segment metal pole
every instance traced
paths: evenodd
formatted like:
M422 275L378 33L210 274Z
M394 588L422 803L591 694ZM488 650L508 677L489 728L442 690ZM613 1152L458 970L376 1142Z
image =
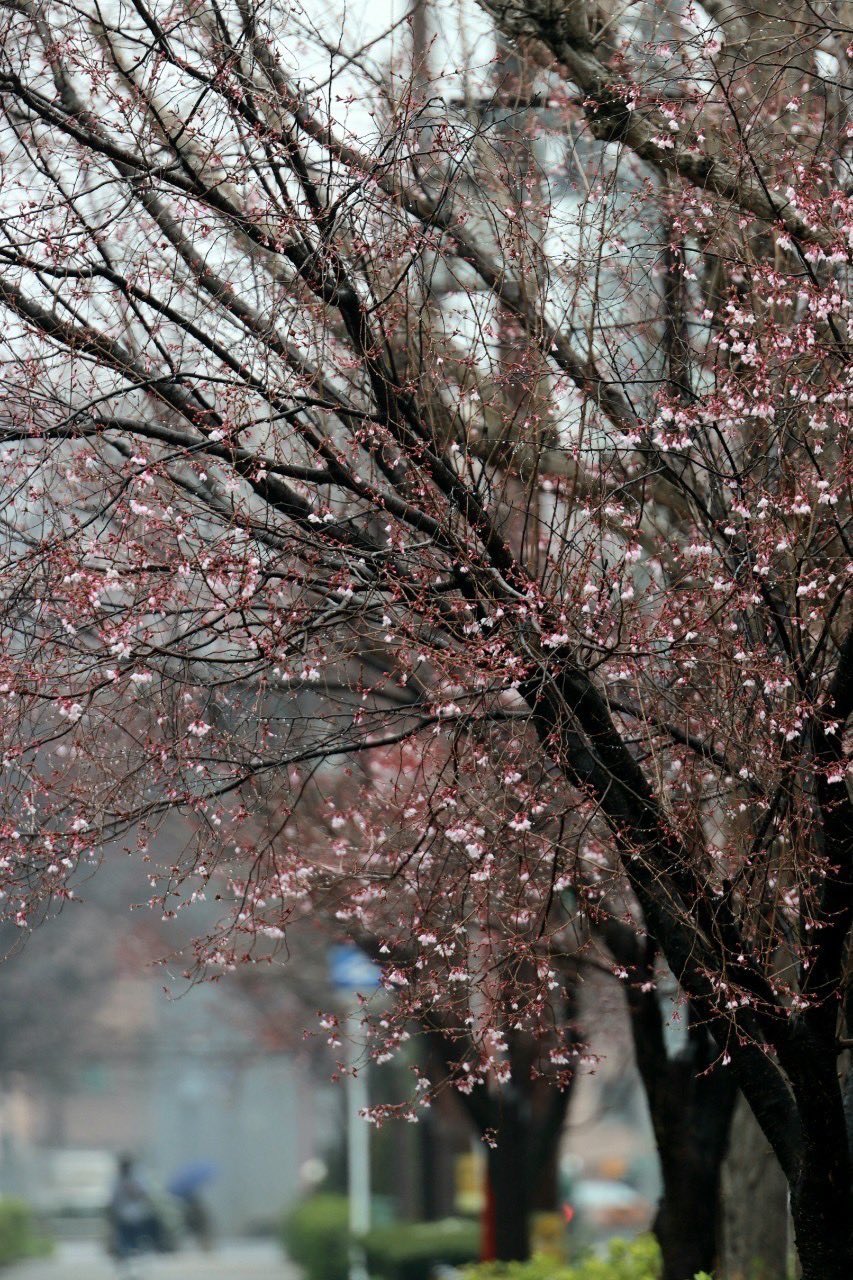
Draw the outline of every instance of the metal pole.
M369 1124L358 1114L369 1106L367 1065L365 1061L356 1073L347 1076L347 1148L350 1245L349 1274L350 1280L367 1280L366 1262L363 1241L370 1228L371 1189L370 1184L370 1141ZM358 1061L359 1051L360 1018L357 1012L350 1012L347 1018L348 1065L353 1068Z

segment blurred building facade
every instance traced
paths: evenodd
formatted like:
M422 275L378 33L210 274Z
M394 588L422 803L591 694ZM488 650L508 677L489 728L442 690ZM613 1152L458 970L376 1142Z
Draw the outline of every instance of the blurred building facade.
M80 1227L106 1203L117 1155L127 1152L136 1156L153 1189L163 1189L181 1166L197 1161L209 1162L217 1173L203 1192L218 1234L225 1236L269 1229L299 1194L303 1167L328 1148L338 1109L327 1073L302 1053L265 1046L237 989L204 983L173 1000L166 997L156 978L119 974L99 992L98 1004L81 1045L67 1044L59 1061L40 1060L4 1073L0 1097L0 1193L24 1196L44 1212L80 1222Z

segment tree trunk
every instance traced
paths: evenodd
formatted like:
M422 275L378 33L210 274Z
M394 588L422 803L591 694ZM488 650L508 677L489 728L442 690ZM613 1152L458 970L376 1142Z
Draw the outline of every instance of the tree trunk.
M806 1168L791 1189L791 1208L797 1252L803 1280L849 1280L853 1275L853 1209L849 1173L841 1178L828 1161L819 1168L828 1143L822 1147L815 1144L811 1160L803 1162Z
M801 1263L803 1280L849 1280L853 1273L853 1190L843 1100L837 1072L837 1052L829 1030L834 1030L834 1013L832 1009L833 1022L822 1010L822 1037L806 1026L788 1058L789 1075L801 1125L801 1153L795 1176L790 1183L791 1207L797 1251Z
M740 1093L736 1103L728 1153L722 1170L722 1259L721 1280L786 1280L788 1249L788 1193L787 1182L777 1159L744 1098Z
M849 1280L853 1274L853 1243L851 1239L850 1219L829 1218L826 1214L794 1211L795 1236L802 1280Z
M714 1170L707 1168L686 1149L680 1161L675 1161L664 1176L664 1190L653 1226L662 1253L662 1280L692 1280L699 1271L710 1271L716 1261L718 1230L718 1181Z
M530 1209L535 1212L552 1213L557 1211L560 1206L559 1181L559 1141L553 1141L548 1144L542 1143L538 1159L534 1157L530 1164Z
M718 1070L704 1071L700 1037L694 1035L693 1052L669 1062L650 1099L663 1181L663 1194L653 1228L661 1248L663 1264L662 1280L692 1280L698 1271L712 1272L718 1262L720 1240L720 1195L721 1171L729 1138L736 1091L731 1074Z
M421 1200L420 1215L424 1221L436 1221L440 1216L437 1191L437 1150L434 1114L429 1110L422 1118L418 1127Z
M653 1228L662 1252L662 1280L692 1280L698 1271L711 1272L717 1263L719 1244L720 1173L727 1147L736 1093L734 1076L716 1063L717 1051L704 1025L696 1020L692 1008L688 1009L687 1041L674 1057L667 1044L660 998L654 985L656 950L652 941L642 943L633 929L626 928L623 923L609 918L602 931L613 956L635 975L625 991L637 1066L646 1097L660 1163L663 1189Z
M488 1168L495 1218L494 1241L497 1261L527 1260L530 1253L529 1220L530 1202L530 1184L527 1175L527 1147L525 1127L515 1102L505 1097L502 1101L500 1126L497 1132L497 1146L489 1149Z

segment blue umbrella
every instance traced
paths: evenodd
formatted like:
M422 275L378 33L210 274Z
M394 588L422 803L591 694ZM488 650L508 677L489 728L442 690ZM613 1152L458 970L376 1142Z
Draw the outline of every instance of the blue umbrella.
M173 1195L180 1198L184 1198L192 1195L218 1176L218 1166L210 1160L197 1160L184 1164L175 1174L168 1185L168 1191Z

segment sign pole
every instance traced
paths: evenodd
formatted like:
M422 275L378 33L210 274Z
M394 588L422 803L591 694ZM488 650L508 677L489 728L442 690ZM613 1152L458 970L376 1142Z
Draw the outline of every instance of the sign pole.
M357 1005L354 1009L351 1003L358 993L375 992L380 984L380 971L360 949L351 944L339 944L329 949L329 968L332 985L347 998L348 1004L345 1031L347 1042L347 1062L348 1070L346 1087L347 1131L347 1167L350 1245L349 1252L349 1280L368 1280L364 1242L370 1228L371 1202L370 1135L368 1124L362 1114L369 1107L368 1064L366 1059L359 1067L361 1023Z
M371 1172L370 1167L370 1137L369 1126L361 1114L369 1105L367 1064L357 1067L360 1024L358 1013L353 1011L347 1016L348 1062L351 1071L347 1078L347 1107L348 1129L347 1135L350 1253L349 1280L367 1280L367 1274L364 1241L370 1227Z

